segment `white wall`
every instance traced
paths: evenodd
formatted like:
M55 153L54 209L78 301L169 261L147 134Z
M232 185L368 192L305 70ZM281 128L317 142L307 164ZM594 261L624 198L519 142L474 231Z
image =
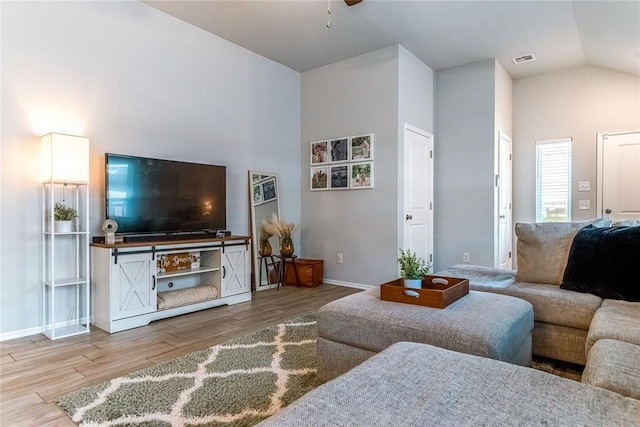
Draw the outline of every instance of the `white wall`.
M574 220L583 220L598 217L596 210L596 132L640 129L640 77L594 67L585 66L557 71L514 81L514 164L514 221L535 221L535 142L539 140L572 137L572 211ZM591 181L591 192L578 192L579 181ZM590 200L591 210L578 210L578 199Z
M512 137L513 135L513 81L504 68L495 60L495 134L496 142L499 138L497 132L501 131Z
M431 132L433 125L433 72L400 45L383 49L303 73L302 78L302 242L304 255L313 258L324 259L325 279L340 283L374 286L398 277L398 206L399 147L403 138L400 130L406 120ZM374 190L309 191L309 142L330 138L355 135L374 132ZM343 253L344 264L336 264L337 252Z
M435 103L435 239L434 272L462 262L463 252L470 253L470 264L494 266L494 174L496 62L492 59L436 72Z
M281 210L289 221L300 222L300 74L138 2L3 2L1 19L2 53L2 125L1 215L2 221L0 278L1 300L0 334L40 327L41 322L40 247L40 210L39 157L40 135L52 131L88 136L91 140L91 227L95 234L104 218L104 152L110 152L227 165L228 228L236 234L249 234L247 170L263 170L280 174Z
M407 248L406 244L402 241L405 222L404 177L403 165L404 161L404 140L405 122L433 134L434 104L434 71L403 47L399 46L399 83L398 122L398 169L397 190L398 194L397 209L398 248Z
M404 136L404 123L408 123L429 132L433 133L434 97L434 72L409 51L403 47L399 45L399 100L398 104L399 128L399 135L400 141Z
M500 131L512 138L513 138L513 81L501 64L495 61L495 111L494 138L495 142L494 147L494 166L495 174L499 174L499 151ZM494 262L493 266L497 266L499 262L499 229L497 219L499 215L499 188L494 185ZM513 240L512 249L515 247L515 234L513 233L512 242ZM515 258L515 251L512 250L512 259Z
M302 253L305 257L324 259L324 277L329 280L368 285L376 285L396 274L395 249L396 235L398 79L398 46L393 46L302 73L302 237ZM356 135L374 132L374 189L358 190L309 191L309 142L325 139ZM343 253L343 264L336 264L337 252Z

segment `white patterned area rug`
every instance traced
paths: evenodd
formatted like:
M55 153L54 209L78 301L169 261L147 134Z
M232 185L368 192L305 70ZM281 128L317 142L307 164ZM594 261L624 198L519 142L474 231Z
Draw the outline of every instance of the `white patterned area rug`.
M246 336L99 384L61 397L56 402L75 422L84 426L248 426L256 424L297 399L316 386L316 314L314 313L254 332Z

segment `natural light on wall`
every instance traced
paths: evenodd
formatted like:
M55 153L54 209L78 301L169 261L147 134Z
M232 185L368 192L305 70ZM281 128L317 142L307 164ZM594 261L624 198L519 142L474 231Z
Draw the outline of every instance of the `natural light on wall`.
M54 133L50 133L42 137L42 151L41 155L42 163L41 168L43 182L49 181L62 182L85 183L89 181L89 139L85 137L76 136Z
M562 222L571 221L571 138L536 141L536 222Z

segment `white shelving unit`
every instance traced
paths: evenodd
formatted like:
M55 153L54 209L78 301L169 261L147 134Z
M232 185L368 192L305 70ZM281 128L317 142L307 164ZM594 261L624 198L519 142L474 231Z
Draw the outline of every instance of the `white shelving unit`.
M90 332L90 328L89 233L88 229L89 219L89 188L87 183L77 183L51 181L43 183L42 198L42 246L43 260L42 264L43 326L43 333L52 340ZM79 216L73 220L72 232L56 232L53 210L57 201L75 209Z

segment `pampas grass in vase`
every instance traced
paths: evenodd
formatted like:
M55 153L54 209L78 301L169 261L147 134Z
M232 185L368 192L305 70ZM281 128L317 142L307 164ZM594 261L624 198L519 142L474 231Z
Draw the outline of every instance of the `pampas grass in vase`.
M265 229L264 225L262 225L259 231L259 250L258 248L259 255L263 257L270 256L272 252L272 248L269 239L274 235Z
M280 239L280 254L284 256L291 256L294 251L294 246L291 237L291 235L296 225L292 223L285 222L279 219L276 214L272 214L271 218L267 222L263 223L262 227L266 232L279 237Z

